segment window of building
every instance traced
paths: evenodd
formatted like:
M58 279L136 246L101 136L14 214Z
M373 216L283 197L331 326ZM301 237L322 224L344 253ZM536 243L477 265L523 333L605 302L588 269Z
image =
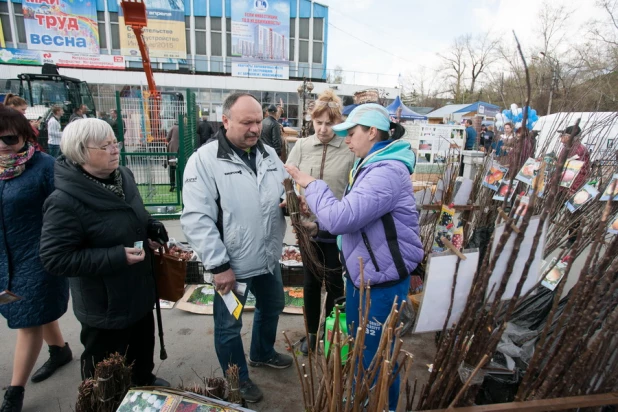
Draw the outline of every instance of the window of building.
M0 2L0 20L2 25L3 35L6 42L11 42L13 41L10 22L10 18L8 10L8 5L12 3Z
M107 52L103 49L107 49L107 42L105 26L105 13L103 12L98 11L97 14L97 22L99 35L99 39L101 52Z
M226 18L226 33L227 31L226 40L226 56L230 57L232 55L231 34L231 18Z
M289 43L289 61L294 61L295 55L295 41L294 39L290 39Z
M323 41L324 18L314 18L313 23L313 40L316 40Z
M206 32L206 17L198 17L196 16L194 21L195 25L195 33L196 51L196 55L207 55Z
M222 25L221 18L217 17L211 17L211 56L222 56Z
M190 32L191 34L190 25L191 25L190 18L189 16L185 16L185 26L186 34L185 32L186 42L186 50L187 54L191 54L191 42L190 37L191 39Z
M16 28L17 26L18 43L20 43L20 47L26 47L27 39L24 20L22 4L18 3L13 3L15 18Z
M323 43L321 42L313 42L313 63L321 64L322 62L322 57Z
M300 40L299 45L299 62L304 63L308 63L309 61L309 41L304 40Z
M118 18L118 13L116 12L111 12L109 13L110 17L112 44L112 49L116 49L116 50L120 49L119 29Z
M309 39L309 25L310 19L308 18L300 18L299 33L299 38L304 39Z

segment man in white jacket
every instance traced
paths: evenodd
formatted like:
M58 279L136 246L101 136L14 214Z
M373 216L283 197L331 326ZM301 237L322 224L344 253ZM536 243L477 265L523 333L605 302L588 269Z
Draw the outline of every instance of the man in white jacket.
M237 282L245 283L256 299L249 363L252 367L267 366L280 369L289 367L292 363L292 357L274 351L279 314L284 308L284 297L279 262L285 229L285 218L279 205L284 192L282 181L288 175L274 149L259 142L262 118L261 104L250 94L235 93L227 97L223 106L223 125L215 139L199 148L189 159L184 174L182 228L189 243L199 255L206 270L211 272L217 293L214 300L215 348L223 373L234 363L240 368L240 392L248 402L259 402L262 398L261 390L250 380L241 337L242 314L232 315L221 297L233 292L244 306L248 292L241 294L234 291Z
M53 106L51 110L52 114L47 123L48 139L48 151L50 155L56 158L61 154L60 145L62 134L60 120L64 113L63 107L58 106Z

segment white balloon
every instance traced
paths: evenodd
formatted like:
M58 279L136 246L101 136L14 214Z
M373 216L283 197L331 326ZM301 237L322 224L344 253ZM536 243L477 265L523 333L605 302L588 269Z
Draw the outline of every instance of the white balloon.
M504 119L504 117L502 113L497 113L495 116L495 120L498 121L503 121Z
M522 121L518 122L515 124L515 128L517 129L521 127L522 126L522 122L520 122Z
M519 115L523 113L523 109L521 108L517 108L516 110L516 114Z
M513 103L512 103L510 107L512 113L515 114L516 114L518 108L517 104Z
M495 123L495 125L496 127L501 128L504 124L504 122L500 120L497 120Z

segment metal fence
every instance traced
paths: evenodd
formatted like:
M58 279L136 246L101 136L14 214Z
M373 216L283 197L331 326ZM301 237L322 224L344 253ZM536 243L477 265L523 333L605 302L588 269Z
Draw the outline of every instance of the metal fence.
M158 111L147 93L137 97L121 97L120 93L116 92L116 108L118 115L116 123L117 139L122 142L121 157L121 164L129 168L133 173L145 206L181 206L182 176L187 159L195 149L197 117L195 111L195 94L187 91L186 95L163 96L160 106ZM168 142L175 127L179 136L178 151L168 152Z

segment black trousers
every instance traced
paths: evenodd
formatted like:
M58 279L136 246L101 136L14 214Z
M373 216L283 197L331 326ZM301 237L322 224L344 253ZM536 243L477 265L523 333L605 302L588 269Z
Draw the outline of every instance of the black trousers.
M304 303L307 322L308 332L313 334L317 333L319 325L321 305L321 298L322 282L325 282L327 294L325 310L327 311L325 316L329 316L334 306L334 300L344 295L344 285L342 275L342 268L339 256L339 251L336 243L315 242L316 249L321 262L328 270L326 274L326 280L323 273L310 273L304 266Z
M96 364L115 352L126 356L128 366L133 362L132 377L133 383L139 386L150 385L154 379L152 372L154 368L155 329L153 312L149 311L144 317L126 329L102 329L89 326L82 323L80 338L81 342L84 346L84 350L81 356L82 374L82 379L93 378Z
M171 187L175 187L176 185L176 171L177 167L174 163L173 167L170 163L169 170L169 175L170 185Z

